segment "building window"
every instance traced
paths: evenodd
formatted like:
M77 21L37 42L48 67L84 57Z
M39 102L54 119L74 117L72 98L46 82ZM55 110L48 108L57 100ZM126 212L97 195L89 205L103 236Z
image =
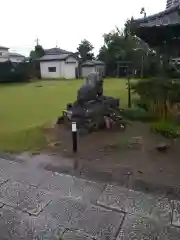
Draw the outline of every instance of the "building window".
M51 72L56 72L56 67L48 67L48 71Z
M0 56L2 56L2 52L0 52Z

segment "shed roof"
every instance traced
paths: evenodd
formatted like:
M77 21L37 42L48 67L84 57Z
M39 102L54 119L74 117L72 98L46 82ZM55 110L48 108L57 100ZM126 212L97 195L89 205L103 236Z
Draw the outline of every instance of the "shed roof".
M93 66L100 65L104 65L106 64L102 61L98 60L89 60L85 61L82 65L83 66Z
M72 52L64 50L64 49L59 48L55 47L57 48L46 49L45 51L45 55L46 55L49 54L47 55L58 54L72 54Z
M50 54L52 55L49 54L47 55L45 55L40 58L39 57L39 61L56 61L57 60L62 61L67 59L68 57L73 56L75 58L77 57L72 54L58 54L60 55L54 54Z
M8 50L10 48L3 46L0 45L0 49L3 49Z
M24 57L24 58L26 57L18 53L12 52L7 52L7 53L2 56L5 57Z

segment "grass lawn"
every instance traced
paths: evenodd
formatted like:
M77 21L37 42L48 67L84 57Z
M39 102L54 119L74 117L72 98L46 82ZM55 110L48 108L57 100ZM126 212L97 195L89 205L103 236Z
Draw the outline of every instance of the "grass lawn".
M47 124L56 120L57 117L60 116L67 103L75 100L76 98L78 88L82 85L83 81L81 80L73 80L71 81L44 81L22 84L0 85L0 151L4 151L17 152L27 150L31 150L42 147L46 144L46 139L43 133L43 125ZM121 105L125 106L127 102L126 80L120 79L106 79L104 85L104 94L112 96L121 98ZM38 87L40 85L43 87Z

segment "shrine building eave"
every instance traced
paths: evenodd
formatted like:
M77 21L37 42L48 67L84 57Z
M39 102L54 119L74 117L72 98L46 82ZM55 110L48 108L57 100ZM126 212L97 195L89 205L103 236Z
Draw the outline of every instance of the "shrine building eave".
M132 22L133 25L137 27L151 27L158 26L173 25L180 24L180 5L177 5L177 6L167 9L166 10L153 15L148 16L143 18L137 19Z
M176 6L166 10L150 16L139 19L133 20L131 23L131 32L132 34L137 36L147 43L148 43L150 47L153 47L161 45L165 42L169 42L170 45L173 45L173 42L179 40L180 36L180 5Z

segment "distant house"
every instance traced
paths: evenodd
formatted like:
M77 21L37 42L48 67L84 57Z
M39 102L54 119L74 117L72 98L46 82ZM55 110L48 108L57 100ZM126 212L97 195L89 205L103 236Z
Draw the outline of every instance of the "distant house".
M81 73L82 77L87 77L90 73L94 72L98 72L103 76L105 76L105 63L101 61L97 60L93 60L91 61L89 60L83 63L82 64Z
M3 62L10 61L14 63L18 63L23 61L25 60L25 56L22 55L14 52L9 52L9 48L2 46L0 46L0 62Z
M40 66L41 78L48 78L52 79L59 78L71 79L76 78L78 69L79 62L78 57L74 53L58 48L53 48L51 49L45 50L45 55L39 59L40 63Z

